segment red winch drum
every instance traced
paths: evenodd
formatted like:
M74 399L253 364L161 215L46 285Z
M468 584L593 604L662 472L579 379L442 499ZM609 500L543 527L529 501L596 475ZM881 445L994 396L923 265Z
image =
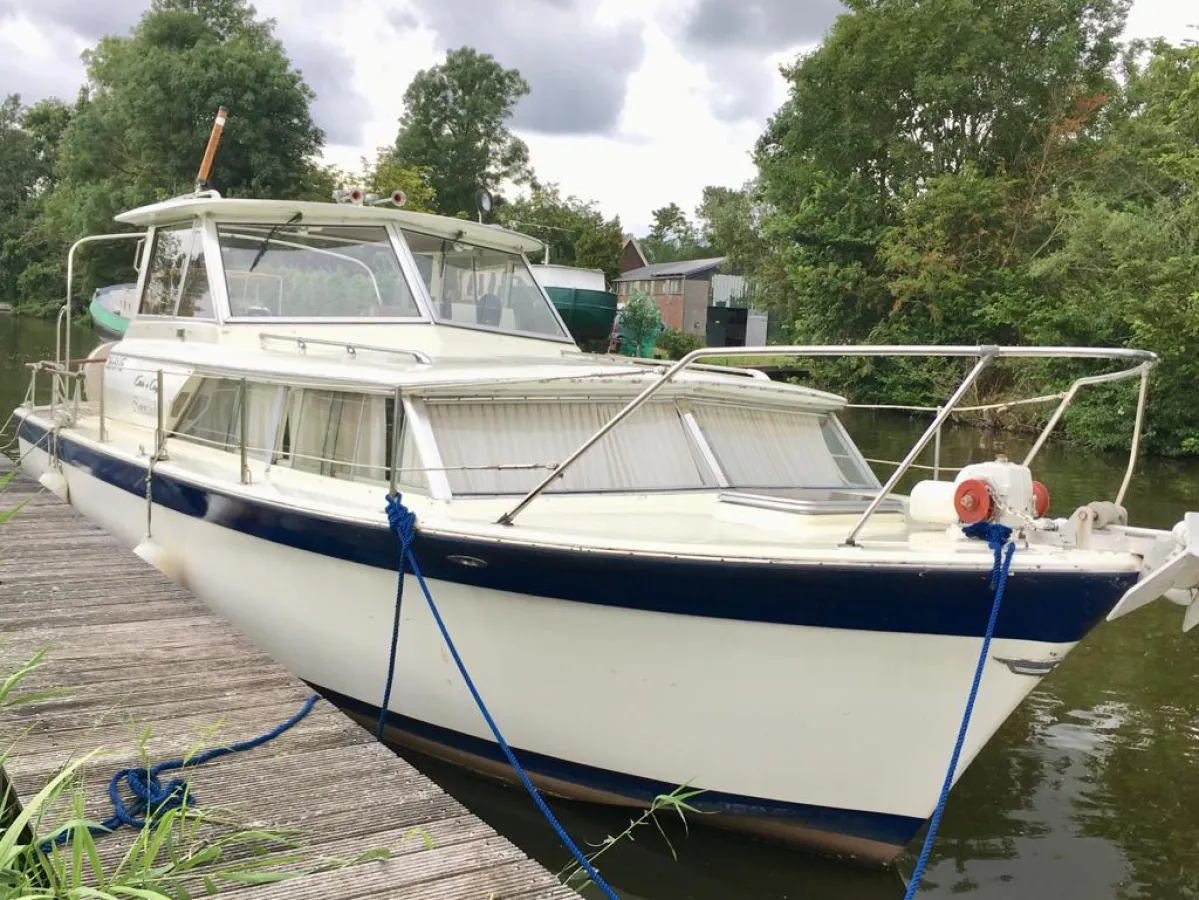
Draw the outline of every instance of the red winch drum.
M954 508L960 520L966 524L972 524L989 519L993 508L993 500L988 486L984 481L977 479L968 479L963 481L956 487L954 498Z
M1034 481L1032 485L1034 502L1034 512L1037 518L1042 518L1047 514L1050 504L1050 498L1049 493L1045 485L1038 481Z

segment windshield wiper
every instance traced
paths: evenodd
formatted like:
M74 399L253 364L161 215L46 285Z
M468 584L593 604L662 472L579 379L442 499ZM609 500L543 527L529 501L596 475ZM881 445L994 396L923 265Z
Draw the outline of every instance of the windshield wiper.
M259 248L252 262L249 267L248 271L252 272L265 253L272 238L280 228L290 226L299 222L302 218L302 212L296 212L291 218L284 223L277 223L271 227Z

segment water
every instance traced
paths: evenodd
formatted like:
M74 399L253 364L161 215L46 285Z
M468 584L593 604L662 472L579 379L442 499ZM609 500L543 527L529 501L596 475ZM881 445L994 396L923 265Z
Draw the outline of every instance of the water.
M921 897L967 896L983 900L1058 900L1062 898L1168 900L1199 897L1199 686L1199 634L1181 635L1182 609L1160 602L1113 623L1102 623L1049 679L1017 710L963 776L950 799ZM904 895L901 873L910 872L917 843L892 871L869 872L705 828L693 828L687 836L678 820L663 819L664 836L648 825L601 858L601 869L626 900L896 900ZM478 815L554 871L567 863L567 854L520 790L492 783L422 758L413 760ZM1042 452L1034 474L1050 488L1054 511L1060 514L1090 500L1114 497L1126 458L1053 445ZM1147 460L1140 462L1127 503L1134 523L1169 528L1188 509L1199 509L1199 463ZM22 363L54 355L53 323L0 317L0 422L23 395L28 375ZM851 431L867 456L896 459L910 446L921 426L907 419L858 413L848 419ZM986 459L1004 451L1016 459L1029 442L1023 437L961 429L946 434L943 451L947 465ZM629 813L555 801L555 808L576 840L595 844L625 828ZM80 356L96 342L88 328L74 332L72 355ZM912 708L912 728L920 728L920 711Z

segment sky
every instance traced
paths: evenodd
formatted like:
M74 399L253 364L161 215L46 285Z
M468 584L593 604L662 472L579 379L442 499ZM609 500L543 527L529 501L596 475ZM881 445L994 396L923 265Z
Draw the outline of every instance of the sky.
M447 49L465 45L493 54L503 65L520 69L532 91L518 106L512 127L529 145L533 167L543 182L558 182L564 193L595 201L606 215L619 215L626 231L643 235L655 209L674 201L690 212L698 205L704 185L738 186L754 176L751 149L770 115L787 96L779 66L816 45L842 8L837 0L256 0L258 11L276 20L276 34L317 95L313 116L326 133L326 160L356 170L361 158L394 141L406 86L417 71L441 62ZM18 91L26 104L54 94L72 100L85 77L80 54L105 33L127 34L150 0L0 0L0 95ZM1129 37L1162 36L1177 43L1198 36L1199 11L1187 0L1133 0L1128 26ZM236 98L230 98L231 127L235 126Z

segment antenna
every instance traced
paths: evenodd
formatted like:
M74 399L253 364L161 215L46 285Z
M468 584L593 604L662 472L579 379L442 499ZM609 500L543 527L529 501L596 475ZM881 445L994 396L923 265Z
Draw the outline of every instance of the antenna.
M218 110L196 180L195 189L198 194L203 189L207 183L213 161L228 114L227 109L222 105Z

